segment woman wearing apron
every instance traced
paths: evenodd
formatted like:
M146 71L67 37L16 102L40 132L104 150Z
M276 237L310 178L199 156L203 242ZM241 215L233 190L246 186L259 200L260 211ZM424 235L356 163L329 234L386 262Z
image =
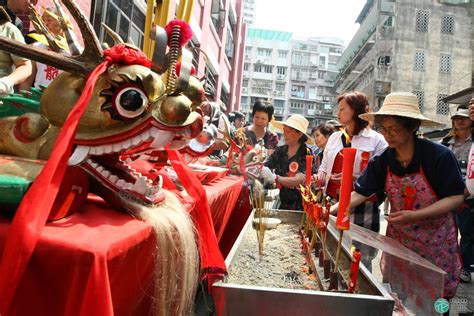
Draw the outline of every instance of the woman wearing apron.
M417 138L416 133L420 125L427 126L439 124L420 114L416 95L400 92L389 94L379 112L362 114L361 118L370 121L374 121L390 146L379 156L371 159L366 169L357 180L351 198L351 207L358 205L372 194L384 189L391 204L391 212L388 218L387 235L439 267L447 273L444 286L444 298L450 298L455 295L461 268L461 264L457 241L457 231L453 211L463 203L464 184L456 159L450 150L444 146L422 139ZM410 191L414 192L414 196L406 198ZM331 211L337 211L336 204ZM406 203L409 199L413 203Z

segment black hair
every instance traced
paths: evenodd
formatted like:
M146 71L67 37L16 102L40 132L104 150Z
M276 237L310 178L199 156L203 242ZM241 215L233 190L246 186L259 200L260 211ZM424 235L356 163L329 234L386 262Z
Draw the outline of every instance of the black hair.
M256 112L262 112L267 113L269 121L271 121L273 116L274 110L273 105L269 103L265 103L259 100L258 100L254 103L252 111L252 118L254 117Z
M240 119L244 119L244 114L238 111L235 111L228 113L228 117L230 122L233 123L235 120Z
M334 126L332 124L324 123L320 123L320 124L312 128L311 135L315 134L313 133L319 130L321 134L325 136L326 138L330 138L329 137L335 130Z

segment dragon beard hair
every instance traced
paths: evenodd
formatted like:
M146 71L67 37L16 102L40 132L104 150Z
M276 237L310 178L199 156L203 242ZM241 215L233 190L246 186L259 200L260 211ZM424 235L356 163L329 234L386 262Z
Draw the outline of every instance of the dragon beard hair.
M145 207L136 215L151 225L156 236L156 248L155 259L153 308L152 313L159 316L170 315L188 315L192 313L194 300L198 284L199 274L199 253L196 240L197 235L191 218L175 195L164 190L166 197L163 207L153 209Z

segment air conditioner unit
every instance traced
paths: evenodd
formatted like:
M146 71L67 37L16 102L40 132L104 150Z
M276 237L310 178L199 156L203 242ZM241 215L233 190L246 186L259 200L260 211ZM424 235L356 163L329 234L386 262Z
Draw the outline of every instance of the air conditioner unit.
M284 80L285 79L285 75L279 74L277 76L278 81L279 80Z
M247 87L242 87L242 93L247 93L248 89Z
M326 102L330 101L330 98L326 96L323 96L323 101L327 101Z
M245 54L245 58L250 58L250 54Z
M315 109L308 109L307 113L309 114L307 115L315 115Z
M284 91L277 91L277 95L284 96Z

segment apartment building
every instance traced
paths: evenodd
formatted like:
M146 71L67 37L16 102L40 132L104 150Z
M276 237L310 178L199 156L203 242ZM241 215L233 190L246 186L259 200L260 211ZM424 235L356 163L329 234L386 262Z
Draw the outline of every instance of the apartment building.
M445 101L446 96L470 86L472 81L472 48L471 41L474 24L472 16L472 4L453 5L443 1L421 0L368 0L356 20L360 27L343 54L337 65L339 72L336 82L336 89L339 93L352 90L362 91L368 95L374 110L379 109L387 93L398 91L409 91L418 96L420 109L424 114L439 121L450 124L450 107Z
M333 38L316 37L312 38L294 38L292 33L251 28L247 32L246 46L244 56L244 66L241 103L241 110L248 114L256 100L267 100L272 103L275 109L275 119L281 120L295 113L302 114L315 124L333 118L332 112L335 102L335 97L333 89L333 80L337 74L336 65L343 51L343 44L341 40Z

